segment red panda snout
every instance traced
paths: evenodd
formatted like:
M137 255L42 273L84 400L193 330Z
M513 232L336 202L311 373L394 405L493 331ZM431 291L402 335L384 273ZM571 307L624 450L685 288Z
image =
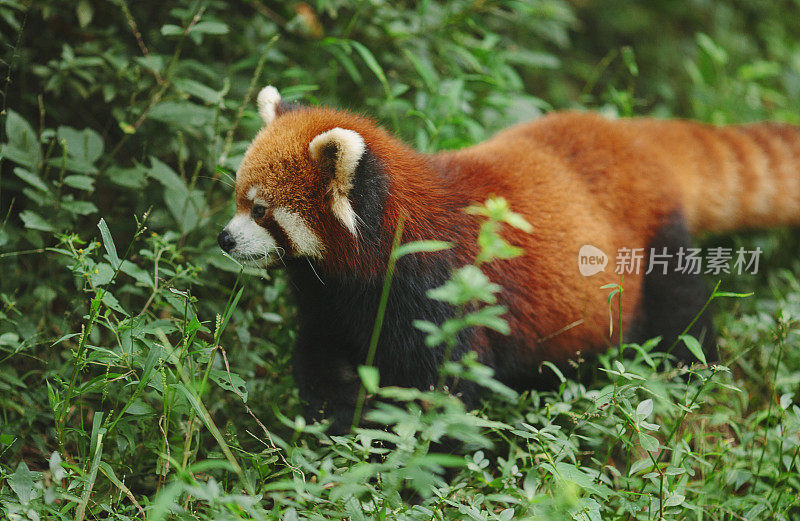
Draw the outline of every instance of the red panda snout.
M243 212L237 213L225 227L221 233L218 240L224 251L241 262L258 267L269 267L293 257L301 257L322 258L325 248L319 236L299 213L283 207L279 207L269 210L256 202L249 214Z

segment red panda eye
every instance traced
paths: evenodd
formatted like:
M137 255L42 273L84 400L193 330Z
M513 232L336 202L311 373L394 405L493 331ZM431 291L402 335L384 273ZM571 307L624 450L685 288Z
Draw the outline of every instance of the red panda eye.
M266 207L265 207L261 205L254 205L251 210L251 215L253 219L260 219L264 217L266 213Z

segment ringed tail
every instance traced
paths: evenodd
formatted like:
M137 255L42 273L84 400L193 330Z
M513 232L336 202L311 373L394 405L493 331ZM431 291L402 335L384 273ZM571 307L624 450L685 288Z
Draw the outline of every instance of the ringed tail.
M750 228L763 228L787 225L800 225L800 128L789 124L764 122L740 125L716 126L687 121L631 120L639 139L648 140L655 154L663 154L663 161L670 166L670 175L680 188L684 213L691 232L720 232Z

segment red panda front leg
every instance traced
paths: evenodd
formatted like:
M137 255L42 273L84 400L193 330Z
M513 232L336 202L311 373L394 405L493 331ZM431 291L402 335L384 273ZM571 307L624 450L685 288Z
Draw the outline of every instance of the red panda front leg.
M294 374L301 398L306 403L305 416L308 421L315 422L325 419L331 419L330 434L343 434L349 431L353 420L360 382L355 363L346 356L354 352L351 346L342 345L328 337L301 333L296 344L293 358Z
M305 413L307 421L314 422L326 419L331 421L330 434L343 434L349 430L353 421L361 382L357 372L357 364L348 359L344 354L353 352L351 346L341 345L329 338L311 337L301 337L296 344L294 354L294 376L300 392L301 399L306 402ZM376 355L375 365L379 371L382 386L414 387L423 390L431 390L438 384L440 367L444 358L444 347L430 349L421 342L410 344L386 344ZM468 410L478 406L479 388L474 382L462 380L458 381L445 380L448 390L463 401ZM463 339L452 352L451 359L458 359L471 349L469 341L472 331L464 331Z
M357 373L357 366L365 364L376 317L383 280L357 281L327 276L320 280L306 264L290 265L290 272L300 313L301 325L294 357L295 374L302 398L309 403L307 411L310 420L329 418L333 423L333 431L347 430L351 424L360 383ZM398 264L389 295L373 363L379 370L381 386L399 386L428 390L438 385L441 366L447 351L443 345L431 348L425 344L426 334L412 324L416 320L426 320L439 325L452 316L454 311L449 305L429 298L427 291L441 285L449 276L449 262L443 258L437 266L429 264L421 267L419 259L403 258ZM461 398L469 409L477 405L478 393L476 383L462 380L458 382L447 382L450 391ZM458 359L475 348L479 331L473 328L462 331L451 354L451 359Z

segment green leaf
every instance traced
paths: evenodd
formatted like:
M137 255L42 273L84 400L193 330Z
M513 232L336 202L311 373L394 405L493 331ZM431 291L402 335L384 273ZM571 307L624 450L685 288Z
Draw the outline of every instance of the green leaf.
M57 135L59 140L65 143L67 154L72 157L90 164L93 164L102 154L104 146L102 138L98 133L91 129L87 128L80 131L70 127L62 126L58 128Z
M20 337L15 333L11 332L7 332L0 335L0 345L15 347L19 344ZM20 381L19 380L18 385L25 386L24 382Z
M2 148L3 155L13 161L28 167L32 170L36 169L41 159L41 150L37 135L29 123L16 112L9 109L6 121L6 134L8 141Z
M652 399L646 399L638 404L636 411L636 415L639 420L646 419L652 413L654 404Z
M25 227L29 229L33 229L50 232L56 231L56 228L36 213L30 210L26 210L20 213L20 217Z
M504 216L503 221L515 228L516 228L529 233L534 229L520 214L508 211L510 212Z
M89 215L98 212L98 208L91 202L87 201L65 200L62 203L62 208L66 210L75 214L82 215Z
M93 416L92 421L92 428L90 438L90 446L89 455L95 455L99 447L99 443L102 441L102 437L105 433L106 429L102 427L104 413L100 411L96 411Z
M147 183L147 169L146 168L139 166L131 168L110 167L106 172L105 177L113 183L123 187L136 189L141 188Z
M625 46L621 48L621 53L623 61L630 74L635 77L637 77L639 72L635 57L635 53L633 48L629 46Z
M64 184L77 189L88 191L94 191L94 178L84 175L69 175L64 178Z
M452 248L452 244L448 242L432 240L424 240L420 241L416 241L403 244L396 248L393 255L396 260L406 255L424 252L435 252L447 249Z
M628 471L628 475L632 476L644 470L648 470L653 467L653 463L650 457L645 457L633 463L630 467Z
M190 79L179 79L174 82L177 87L187 93L200 99L208 104L218 104L223 93L222 91L217 91L197 81Z
M211 108L186 101L165 101L158 104L150 111L149 116L150 119L172 124L178 127L185 127L187 126L198 127L212 124L215 117L215 111Z
M137 398L130 403L125 410L125 413L137 416L141 416L148 415L153 413L153 409L148 405L140 399Z
M94 286L102 286L111 282L114 276L115 271L113 267L106 263L100 263L90 269L89 278Z
M34 174L26 169L17 166L14 170L15 175L27 183L45 193L50 193L50 189L46 183L38 176Z
M155 158L151 158L151 167L148 169L147 174L161 183L166 188L178 191L188 191L188 188L182 178L176 174L172 168Z
M66 476L66 472L61 465L63 461L58 451L54 451L49 459L49 469L51 473L53 479L58 482L62 480Z
M162 26L160 31L162 35L167 37L180 35L183 33L183 29L177 25L171 24L166 24Z
M383 69L375 58L371 51L365 46L359 42L355 41L351 41L349 42L361 56L367 66L376 76L387 91L388 91L389 87L387 79Z
M379 386L379 371L376 367L360 365L358 368L358 373L361 379L367 392L373 393L377 391Z
M179 382L174 386L187 400L194 409L209 431L215 439L231 464L238 467L238 463L235 461L228 445L221 433L214 423L210 414L202 402L194 391L187 388L184 384Z
M100 231L104 246L112 266L116 269L120 264L120 260L117 253L116 247L109 229L104 219L102 217L97 225Z
M190 32L205 34L211 34L216 35L227 34L229 31L229 27L225 24L221 22L209 21L201 21L194 25L190 30Z
M244 291L244 287L240 287L237 293L226 307L226 308L218 329L215 333L215 342L218 342L222 333L225 329Z
M56 389L50 384L49 380L45 380L48 392L48 403L51 411L55 411L58 409L60 401L60 396L57 389Z
M698 33L696 36L696 40L700 48L716 63L722 65L728 62L728 55L725 49L716 44L709 36L703 33Z
M127 491L128 489L116 475L112 467L107 462L100 461L98 467L101 472L121 491Z
M558 379L560 383L565 383L566 379L562 372L556 365L549 361L542 362L542 367L548 367L555 374Z
M85 28L91 23L93 16L94 12L91 3L87 0L80 0L76 7L76 13L80 27Z
M113 310L128 316L127 311L121 306L119 302L113 294L110 291L106 290L103 293L102 302L109 308Z
M164 200L165 204L177 223L180 231L187 232L197 228L203 220L207 210L204 193L199 190L189 190L183 179L174 172L169 166L154 158L151 158L151 167L148 172L149 175L163 184L165 188L164 193Z
M641 445L646 451L653 452L658 450L660 446L658 439L652 436L642 432L638 432L638 437Z
M745 64L739 68L737 75L742 79L747 81L762 80L780 76L782 72L783 68L780 63L768 61L761 60L751 63Z
M680 494L674 494L669 496L664 503L663 507L669 507L681 505L685 501L685 496Z
M323 44L328 51L338 60L355 84L361 84L363 79L360 73L356 67L353 61L345 50L349 51L351 49L345 43L337 39L329 38L323 41Z
M429 59L422 60L424 59L407 49L403 49L404 56L409 60L416 71L425 84L426 88L433 91L436 87L439 80L439 76L434 66L431 64Z
M699 342L693 336L687 335L681 335L679 338L682 340L689 350L701 363L705 364L707 363L703 349Z
M16 471L7 478L7 482L16 495L20 502L23 506L28 505L33 497L34 493L34 478L24 461L18 464Z
M473 326L486 327L494 330L504 335L510 334L510 327L507 322L500 316L507 311L504 306L496 305L494 306L485 306L476 311L471 312L464 317L464 325L469 326Z
M604 499L608 497L609 493L609 489L603 485L598 484L583 470L572 464L564 462L558 462L554 467L549 463L543 463L542 467L549 470L556 476L562 479L572 482L585 490L593 493Z
M163 70L165 61L163 56L150 54L152 55L147 56L143 56L135 58L135 61L139 64L152 72L157 73L161 73Z
M206 211L204 194L201 190L183 191L164 190L164 196L165 202L167 207L174 218L181 232L188 232L197 228L203 222L203 215Z
M94 165L84 159L67 156L66 158L59 156L48 159L46 164L51 167L58 170L62 169L79 174L96 174L98 170Z
M209 378L216 382L221 387L226 390L233 392L242 399L243 402L247 403L248 393L245 380L237 374L226 371L214 369L209 372Z
M130 276L140 283L152 288L154 284L151 274L145 270L131 262L126 260L121 263L120 267L120 271Z
M479 268L473 265L467 265L457 270L447 282L439 287L429 290L427 294L429 298L448 303L455 306L459 306L470 302L479 301L492 304L497 301L494 293L500 291L500 286L491 282Z
M737 298L746 298L750 297L754 295L752 292L746 293L727 292L723 291L718 291L713 293L712 298L724 297Z

